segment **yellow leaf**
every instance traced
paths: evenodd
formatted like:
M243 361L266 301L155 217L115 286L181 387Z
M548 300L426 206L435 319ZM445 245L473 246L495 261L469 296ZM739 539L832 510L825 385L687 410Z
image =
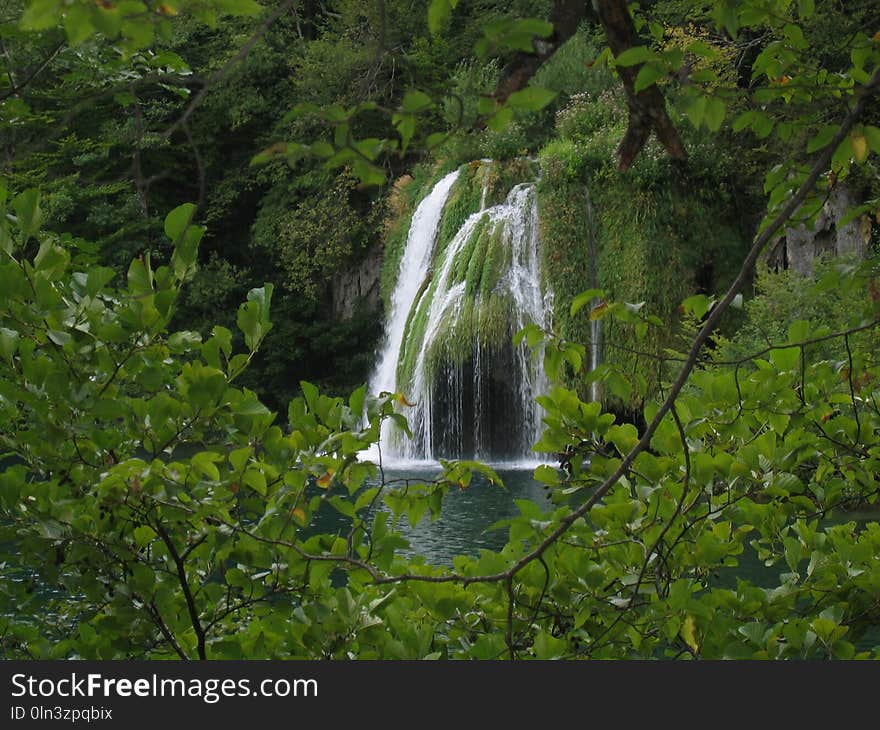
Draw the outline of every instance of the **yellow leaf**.
M874 34L872 39L876 42L880 42L880 31L879 31Z
M864 162L868 155L868 145L866 137L864 135L853 132L850 137L851 144L856 162L860 163Z
M696 629L695 620L692 615L688 615L685 620L680 630L681 637L694 653L699 652L699 643L696 637Z
M413 407L417 404L407 400L403 393L397 393L395 397L397 402L404 406L409 407Z
M305 511L301 508L294 508L291 513L294 519L298 524L303 525L305 524Z
M589 316L590 321L594 321L600 319L608 312L609 306L606 302L602 302L597 305L591 309Z
M166 16L172 17L178 15L178 11L175 7L168 3L163 3L158 7L158 11L162 14Z
M333 477L334 470L330 469L324 475L317 479L317 485L322 488L325 489L329 487Z

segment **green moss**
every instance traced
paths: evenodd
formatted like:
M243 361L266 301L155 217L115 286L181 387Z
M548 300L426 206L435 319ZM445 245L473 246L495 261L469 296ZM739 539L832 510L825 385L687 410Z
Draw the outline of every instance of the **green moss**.
M718 292L724 289L733 275L733 263L739 259L748 242L728 209L723 165L712 163L698 144L691 144L695 159L685 174L673 167L665 153L653 142L645 148L630 171L623 175L616 170L615 150L620 138L620 104L601 96L573 101L574 106L559 115L561 138L548 144L539 155L542 173L538 188L544 278L555 294L557 324L561 337L586 344L591 340L591 325L585 309L573 318L568 315L570 300L584 289L598 287L607 291L611 300L645 304L645 310L660 317L668 326L649 329L644 339L637 339L633 328L608 319L602 321L603 362L618 367L643 387L634 389L628 407L637 407L646 394L656 391L664 374L654 359L675 343L679 302L696 291ZM712 196L694 192L695 187L712 190ZM589 387L578 383L584 397Z
M486 192L485 203L487 207L503 203L512 188L517 184L534 181L537 176L537 167L534 162L524 157L519 157L513 159L482 164L477 171L476 177L480 185L481 196L484 188Z
M416 299L417 303L410 315L407 322L401 348L396 376L399 384L409 382L413 374L418 356L423 346L434 287L432 282L423 296Z
M465 290L465 296L471 298L477 295L485 268L485 263L490 236L486 224L478 226L479 230L475 231L474 240L475 240L474 249L469 260L465 278L466 287ZM479 223L488 222L488 218L485 216Z
M481 258L477 253L483 246L481 239L483 238L489 221L487 216L483 216L477 223L467 241L462 247L456 255L451 272L451 281L457 283L465 280L468 278L475 260Z
M475 173L482 163L477 162L462 166L460 176L453 186L442 215L439 230L436 252L443 252L470 215L480 210L481 189L475 178Z
M499 281L503 272L509 264L511 254L510 249L502 245L502 227L497 227L487 235L485 256L481 268L479 283L479 296L484 300L488 299L491 293Z
M491 352L496 352L510 344L513 333L514 324L510 318L514 308L513 303L509 294L494 294L487 298L482 299L473 340L480 342L482 348Z

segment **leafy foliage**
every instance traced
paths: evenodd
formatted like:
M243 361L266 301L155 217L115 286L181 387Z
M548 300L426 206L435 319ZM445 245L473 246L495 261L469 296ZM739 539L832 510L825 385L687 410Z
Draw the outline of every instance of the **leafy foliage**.
M307 17L295 63L313 65L343 49L350 72L336 88L309 74L313 105L281 123L294 135L320 130L307 149L278 148L257 171L246 165L257 148L237 153L229 177L219 174L227 147L205 166L198 140L218 131L186 123L192 89L183 57L153 52L150 43L217 24L217 45L237 34L219 15L260 10L248 0L103 4L30 0L18 25L5 21L0 123L9 135L0 192L0 407L3 470L0 479L0 559L13 576L0 596L0 649L4 656L40 658L200 657L457 658L880 658L877 496L880 423L876 260L826 269L814 291L780 279L745 311L747 328L699 363L702 345L745 281L741 271L724 298L711 292L630 302L624 279L597 281L585 292L565 291L568 321L613 323L617 343L643 341L651 329L669 325L667 303L682 298L683 330L697 333L685 353L651 351L660 402L646 391L638 412L646 427L623 421L577 389L595 379L623 394L633 373L624 361L585 374L585 345L531 327L518 337L545 350L545 364L558 384L542 398L546 429L536 450L560 454L564 469L542 466L534 474L554 494L553 510L521 499L501 550L457 557L451 570L409 556L395 523L437 518L448 490L500 482L493 469L474 462L444 462L435 480L392 482L359 453L377 440L383 419L407 426L393 406L401 395L330 397L306 380L280 417L243 384L272 336L298 318L285 316L298 302L269 283L257 287L228 249L219 270L245 300L224 324L178 330L181 287L197 278L199 246L223 247L196 222L199 209L179 198L218 181L206 206L212 223L235 219L227 204L242 190L254 211L265 190L295 190L300 218L314 223L315 234L292 229L265 269L286 260L299 293L318 282L349 241L331 235L327 252L312 244L349 211L344 200L308 207L327 180L323 159L371 183L396 156L433 143L427 132L441 96L396 86L385 61L371 63L360 41L382 27L366 23L366 37L345 29L359 7L341 2L341 23L309 46L327 17ZM812 3L725 2L686 4L696 12L686 38L663 27L679 3L653 3L637 21L647 43L616 57L617 67L637 67L640 86L662 85L701 135L731 126L781 156L763 183L770 202L761 231L816 212L823 191L869 173L880 149L871 96L880 82L878 41L861 26L843 51L828 19L843 15ZM610 139L622 130L613 92L603 98L569 99L558 117L563 139L544 148L550 203L576 223L570 196L599 181L607 201L626 197L607 166ZM528 50L547 33L547 23L513 20L495 8L476 33L463 5L437 0L420 35L409 33L404 4L390 3L413 42L410 69L422 69L461 44L499 57ZM549 108L550 94L528 88L505 106L488 99L477 112L498 135L519 109ZM230 127L267 142L276 133L247 128L270 109L231 104L240 78L221 89ZM644 154L627 191L642 194L668 182L666 163ZM639 261L685 254L629 229L619 242ZM189 170L190 191L146 182L163 169ZM86 94L101 125L64 121ZM768 569L759 583L736 572L748 560ZM47 83L40 69L64 63L63 83ZM474 203L471 189L448 214L459 217ZM719 180L697 153L697 180ZM694 236L715 231L708 205ZM743 78L720 72L735 51ZM233 250L254 218L230 232ZM70 135L43 139L45 122ZM704 40L706 27L719 30L718 49ZM281 63L280 54L268 52L250 63ZM320 162L292 159L290 151L313 153ZM101 38L111 38L122 53L115 59ZM755 349L755 331L767 331L767 344ZM700 252L728 250L717 240ZM382 104L368 99L382 87Z

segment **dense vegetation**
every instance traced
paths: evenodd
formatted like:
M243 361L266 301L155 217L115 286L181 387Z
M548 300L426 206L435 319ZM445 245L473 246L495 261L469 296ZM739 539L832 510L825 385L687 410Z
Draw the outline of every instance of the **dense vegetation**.
M432 0L425 9L401 1L306 3L242 0L10 0L0 18L0 459L0 559L6 575L0 598L0 652L7 657L359 658L880 657L880 528L874 518L880 445L876 202L880 195L880 32L869 0L845 9L811 0L659 0L634 9L638 42L612 54L616 30L603 13L626 5L600 0L600 13L572 3ZM448 461L435 481L397 485L357 454L377 439L382 419L397 419L406 394L367 395L363 387L413 208L443 171L486 157L505 162L491 195L502 195L537 158L546 277L556 292L556 323L547 332L528 326L519 336L542 350L553 388L541 401L548 415L539 451L561 454L566 469L538 468L557 505L549 514L522 500L502 551L459 557L449 570L406 555L393 516L417 522L439 516L446 491L497 482L491 467ZM786 229L812 222L842 186L854 202L835 226L859 225L862 255L817 260L810 278L754 265L781 262ZM660 94L688 158L655 141L626 147ZM441 224L441 243L475 207L476 186L462 185ZM772 569L765 586L735 576L747 550ZM584 368L593 320L605 328L602 368ZM373 269L375 292L345 293L346 274ZM343 516L346 528L327 535L314 527L327 510ZM559 18L576 5L576 27L561 35ZM589 401L596 380L604 400Z

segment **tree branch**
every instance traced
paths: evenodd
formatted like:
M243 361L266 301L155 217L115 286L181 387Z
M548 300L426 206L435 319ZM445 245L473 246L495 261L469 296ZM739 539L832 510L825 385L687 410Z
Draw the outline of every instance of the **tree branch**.
M163 138L168 138L183 125L187 123L194 111L200 106L211 87L226 76L236 65L246 59L250 52L276 21L293 6L294 0L286 0L270 15L230 59L212 74L193 98L181 116L162 133Z
M582 0L557 0L554 4L551 20L553 32L549 39L536 42L536 53L518 52L503 69L494 96L499 102L503 102L513 93L525 87L540 67L568 40L575 34L586 13L586 2Z
M619 165L620 171L626 171L644 146L653 131L674 160L686 160L687 154L677 130L667 114L663 95L655 84L636 93L635 82L642 64L628 67L618 66L617 71L625 90L629 112L628 128L618 148ZM628 49L644 45L638 36L625 0L595 0L595 5L607 39L615 58Z

